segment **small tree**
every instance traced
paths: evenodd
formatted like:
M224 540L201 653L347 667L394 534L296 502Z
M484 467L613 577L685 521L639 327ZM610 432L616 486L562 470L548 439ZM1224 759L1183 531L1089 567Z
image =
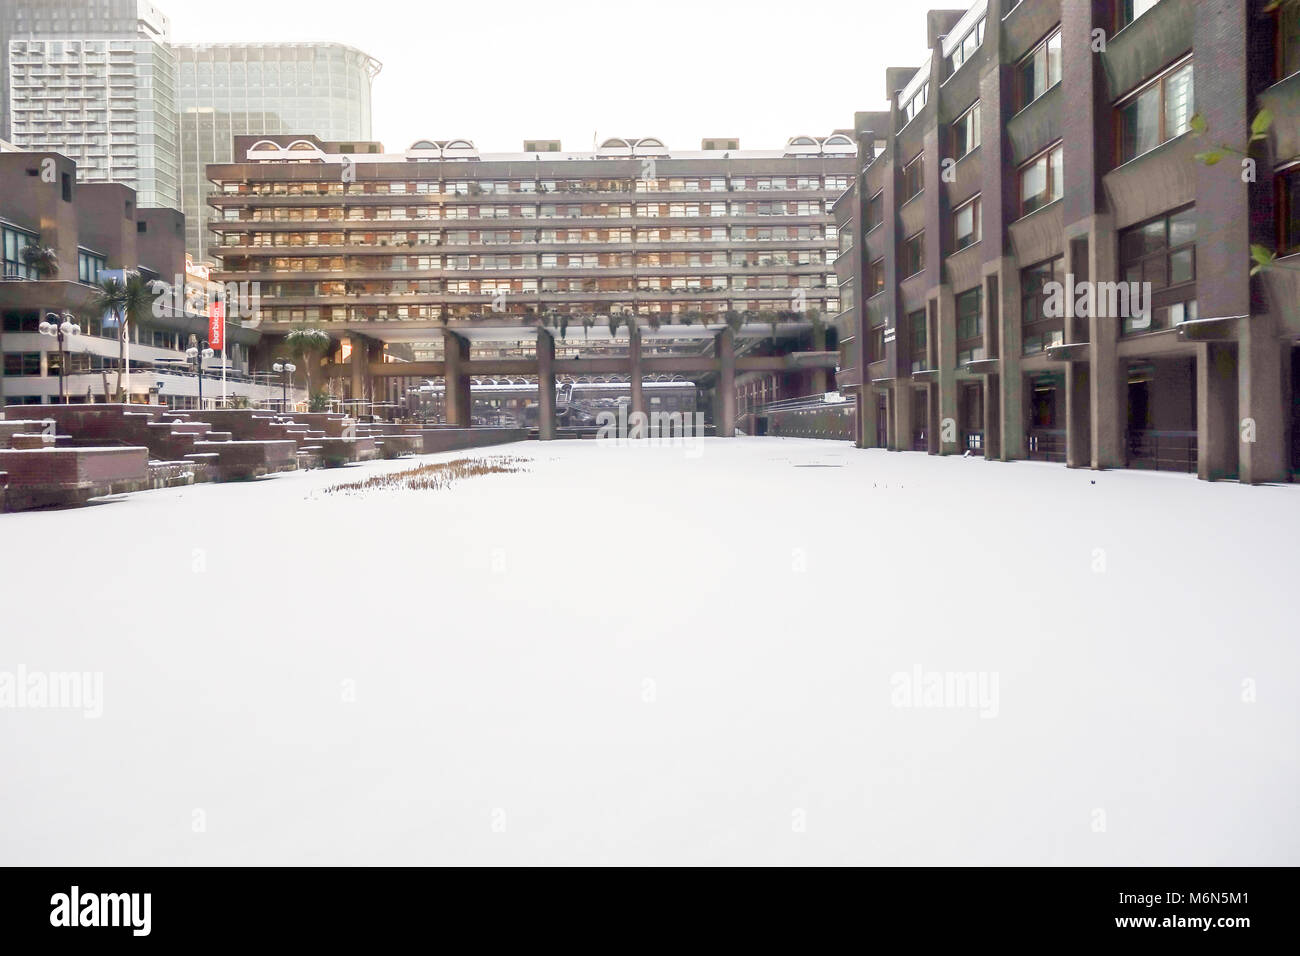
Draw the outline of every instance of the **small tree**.
M24 265L36 273L37 277L43 279L57 276L59 269L59 263L56 251L51 247L39 241L29 244L22 250L21 257Z
M299 365L303 368L307 392L311 397L311 367L313 362L319 364L319 360L328 350L332 341L328 333L320 329L303 328L290 331L284 338L284 344L291 356L299 359ZM363 360L364 356L353 355L353 361Z
M126 360L126 346L129 339L129 325L141 321L151 314L154 301L157 296L150 284L139 273L128 272L125 283L114 276L101 281L90 299L89 306L98 315L111 317L118 327L119 349L119 362L117 372L116 401L125 401L124 375Z
M733 310L727 310L724 315L725 323L734 333L738 333L744 325L744 316L739 311Z

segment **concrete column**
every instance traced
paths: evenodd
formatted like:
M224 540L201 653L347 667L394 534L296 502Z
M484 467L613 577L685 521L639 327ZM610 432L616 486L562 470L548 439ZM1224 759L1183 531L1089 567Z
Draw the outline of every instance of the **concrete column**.
M1236 356L1230 343L1211 342L1198 344L1196 360L1196 401L1198 444L1197 474L1200 479L1213 480L1234 476L1237 472L1237 451L1239 439L1237 424Z
M819 367L811 371L809 394L822 394L829 390L827 369ZM819 321L813 328L813 350L818 351L825 351L827 338L825 325Z
M1087 362L1071 362L1066 366L1065 379L1066 458L1067 467L1084 468L1091 464L1090 384L1090 370Z
M1117 353L1120 319L1113 317L1099 317L1094 314L1088 320L1090 351L1089 394L1091 467L1096 470L1125 466L1127 458L1125 436L1127 413L1127 375ZM1092 282L1113 282L1118 280L1117 239L1113 223L1109 216L1096 216L1089 239L1089 275Z
M857 448L872 448L877 447L878 416L878 403L876 393L871 387L869 383L864 383L860 388L857 394L857 407L858 435Z
M957 355L955 297L949 285L940 286L938 297L934 299L938 380L931 388L931 399L934 410L931 417L936 430L931 439L932 452L943 455L962 453L958 423L958 397L956 375ZM943 441L945 432L950 432L950 441ZM944 423L951 423L947 430Z
M983 423L984 439L984 455L987 460L999 459L1001 446L1000 423L1001 418L999 408L1001 393L997 374L984 375L982 385L984 419Z
M467 340L449 330L444 330L444 400L446 424L464 427L471 426L471 384L469 374L464 368L469 356L469 345Z
M358 334L352 332L349 336L351 346L350 359L350 382L351 388L350 395L353 400L360 401L365 399L365 385L367 377L368 350L366 338Z
M1023 340L1019 273L1013 260L1003 257L998 267L999 379L1000 445L999 453L1000 461L1021 460L1027 457L1023 377L1021 366Z
M639 328L634 327L629 330L630 407L629 414L634 414L639 412L644 416L646 412L642 379L641 360L641 334Z
M555 417L555 399L556 385L554 365L555 346L553 336L543 328L538 328L536 346L538 375L538 424L540 440L554 440L556 436Z
M1284 482L1289 480L1288 442L1288 414L1291 403L1289 392L1291 349L1278 338L1275 316L1264 312L1239 322L1238 345L1238 406L1240 420L1237 424L1240 453L1239 479L1245 483Z
M381 363L383 359L383 342L367 340L366 360L367 364L366 375L366 381L368 388L368 398L373 403L381 403L388 401L387 379L383 376L369 374L370 365Z
M912 436L915 425L912 414L914 397L914 389L909 378L900 378L889 397L892 407L893 428L889 448L895 451L912 451Z
M718 437L734 437L734 423L736 415L734 334L728 327L716 336L715 343L719 368L719 375L716 387L717 391L717 413L715 417L716 433Z

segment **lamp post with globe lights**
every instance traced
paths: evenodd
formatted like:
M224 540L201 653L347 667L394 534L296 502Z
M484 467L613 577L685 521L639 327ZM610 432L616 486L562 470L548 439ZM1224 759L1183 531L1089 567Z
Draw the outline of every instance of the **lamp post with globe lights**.
M59 359L59 394L60 404L67 404L65 377L66 354L65 345L67 340L81 333L80 326L74 322L71 313L65 312L61 315L50 311L38 327L38 333L56 338L58 343Z
M202 343L201 347L195 344L196 338L191 336L191 345L186 351L187 357L196 364L198 385L198 408L202 411L203 405L202 389L203 369L203 360L212 358L215 353L205 338Z
M288 384L293 374L296 370L296 365L284 359L277 359L273 366L273 371L282 375L282 401L281 414L287 413L287 392Z

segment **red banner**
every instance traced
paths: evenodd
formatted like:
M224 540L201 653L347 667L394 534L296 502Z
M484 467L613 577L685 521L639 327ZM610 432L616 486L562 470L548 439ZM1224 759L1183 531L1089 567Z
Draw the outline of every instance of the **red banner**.
M209 327L208 344L211 349L218 351L224 351L224 307L221 301L210 303L209 310Z

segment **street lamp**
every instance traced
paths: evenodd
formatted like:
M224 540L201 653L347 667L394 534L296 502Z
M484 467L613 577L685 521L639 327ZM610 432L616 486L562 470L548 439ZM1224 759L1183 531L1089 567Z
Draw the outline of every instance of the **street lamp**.
M187 357L197 365L198 393L198 409L203 410L202 386L203 370L203 360L212 358L215 354L207 340L203 340L201 348L196 345L191 345L186 351ZM191 342L195 342L195 337L191 335Z
M67 400L65 388L65 340L81 333L80 325L74 323L72 314L65 312L61 315L50 311L38 327L40 334L52 336L57 339L60 356L59 369L59 395L61 404L67 404Z
M288 384L293 374L296 370L296 365L284 359L277 359L273 367L273 371L282 375L282 406L281 413L284 414L287 410L287 390Z

